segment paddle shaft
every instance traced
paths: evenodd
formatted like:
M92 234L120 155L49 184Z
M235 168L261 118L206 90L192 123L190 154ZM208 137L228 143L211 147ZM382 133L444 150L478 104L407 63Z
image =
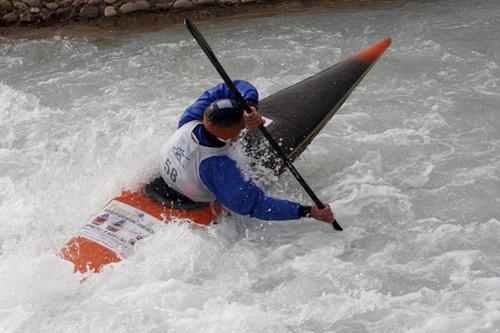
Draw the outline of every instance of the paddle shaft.
M184 21L188 29L213 65L228 87L236 98L238 103L243 106L246 112L250 113L254 112L252 110L241 94L237 89L232 81L216 57L210 46L199 31L190 20L186 18ZM315 194L294 166L288 157L271 135L267 130L264 125L260 125L259 129L265 138L266 138L282 160L316 205L321 209L325 208L325 206ZM340 226L335 219L332 224L335 229L340 231L344 229Z

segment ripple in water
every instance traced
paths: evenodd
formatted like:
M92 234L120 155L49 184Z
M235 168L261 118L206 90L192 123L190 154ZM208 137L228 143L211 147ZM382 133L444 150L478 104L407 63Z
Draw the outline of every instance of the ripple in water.
M335 63L385 36L393 36L393 44L344 106L295 164L323 200L332 203L345 232L334 234L329 226L308 220L274 223L233 216L206 230L193 230L182 223L167 225L137 247L135 255L80 284L70 264L59 259L55 253L105 201L125 188L135 188L154 172L159 148L173 132L180 113L203 90L220 80L187 32L179 26L161 31L112 37L75 38L63 37L6 42L0 45L0 319L1 332L106 332L111 331L202 332L497 332L500 325L500 262L498 255L500 232L499 56L500 4L496 1L454 1L453 6L443 2L390 4L358 9L325 10L200 25L231 77L251 80L264 97ZM269 176L271 194L307 202L307 197L288 173L279 180Z

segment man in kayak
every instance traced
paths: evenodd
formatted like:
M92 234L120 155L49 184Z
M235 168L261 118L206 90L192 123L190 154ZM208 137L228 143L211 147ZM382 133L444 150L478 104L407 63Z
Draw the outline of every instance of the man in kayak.
M228 156L228 142L236 140L244 127L255 129L264 123L262 116L257 112L258 100L258 93L255 87L246 81L238 80L233 83L254 112L248 114L236 102L233 95L225 83L221 83L206 91L184 112L179 121L177 131L164 145L161 152L161 176L170 189L196 202L207 203L216 201L236 213L264 220L291 220L303 217L312 217L320 221L332 223L334 219L333 212L328 205L323 209L267 196L251 179L245 178L235 161Z

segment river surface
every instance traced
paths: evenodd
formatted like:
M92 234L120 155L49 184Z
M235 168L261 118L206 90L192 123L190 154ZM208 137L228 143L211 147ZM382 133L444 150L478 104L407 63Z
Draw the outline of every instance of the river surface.
M197 231L180 222L160 227L154 236L138 243L133 256L80 283L81 276L72 273L72 265L58 258L57 252L102 205L123 188L136 188L155 172L160 146L174 132L179 115L202 91L221 80L186 30L181 25L153 32L93 37L54 37L31 40L2 40L0 51L0 332L500 332L500 2L496 0L400 2L361 8L329 9L242 20L235 19L199 25L231 77L251 80L264 97L340 61L384 37L391 36L394 42L345 104L295 164L322 200L331 202L345 232L334 232L330 226L312 220L267 222L235 216L225 217L221 224ZM309 199L288 172L279 179L269 176L267 180L271 194L307 203Z

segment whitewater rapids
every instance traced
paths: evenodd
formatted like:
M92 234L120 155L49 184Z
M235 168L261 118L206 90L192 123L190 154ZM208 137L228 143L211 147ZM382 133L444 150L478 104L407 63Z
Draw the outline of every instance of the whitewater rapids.
M330 226L309 220L271 223L233 216L206 230L193 230L181 222L168 225L136 246L135 255L80 283L80 276L72 273L72 265L58 258L57 252L104 203L125 188L136 188L154 173L161 144L174 132L179 115L203 90L221 81L185 28L179 26L153 32L85 37L56 37L0 41L0 332L500 332L500 38L500 2L495 0L394 2L360 8L313 11L243 20L237 19L199 25L231 77L252 81L264 97L356 53L384 36L391 36L394 42L337 114L295 164L321 199L331 203L345 232L334 232ZM270 193L306 203L310 201L292 176L286 174L278 180L269 175Z

